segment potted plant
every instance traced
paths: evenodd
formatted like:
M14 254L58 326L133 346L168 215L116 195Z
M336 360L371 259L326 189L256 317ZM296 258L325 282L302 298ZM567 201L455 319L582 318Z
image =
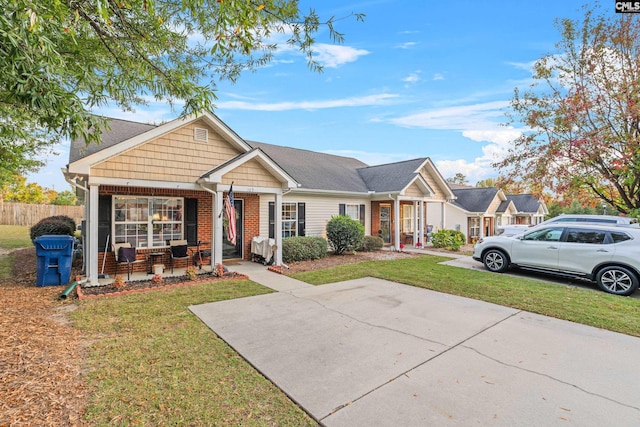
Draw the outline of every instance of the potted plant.
M126 286L126 282L122 276L118 275L117 275L114 280L114 284L115 288L119 290L124 288Z
M189 280L195 280L197 277L197 272L195 267L193 266L189 266L186 270L185 274Z

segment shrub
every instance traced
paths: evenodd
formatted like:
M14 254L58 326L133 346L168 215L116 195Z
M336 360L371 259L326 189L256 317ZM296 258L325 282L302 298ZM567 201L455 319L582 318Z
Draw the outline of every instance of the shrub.
M341 254L347 251L353 251L362 247L364 236L364 227L359 221L355 220L348 216L344 215L339 215L331 218L326 227L327 234L327 238L331 247L336 254Z
M41 220L30 229L30 236L32 241L43 235L66 235L73 236L75 231L75 221L69 217L63 216L52 216Z
M282 242L283 246L283 262L292 262L324 258L327 254L327 242L324 238L318 237L295 236L293 237L284 238Z
M364 236L362 246L360 250L365 252L374 251L380 250L384 245L384 241L382 237L376 236Z
M461 231L441 229L436 232L431 234L431 242L435 248L444 248L448 250L457 251L459 250L461 246L465 244L466 240L465 235Z

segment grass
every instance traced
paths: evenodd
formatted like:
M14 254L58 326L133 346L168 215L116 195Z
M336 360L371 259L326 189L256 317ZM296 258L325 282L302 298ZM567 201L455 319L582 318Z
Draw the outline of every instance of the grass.
M84 330L88 339L92 342L87 361L88 377L93 393L87 412L87 422L91 425L288 425L297 426L317 424L273 384L262 376L188 310L188 306L204 303L267 293L271 291L250 281L224 281L165 291L83 301L72 315L73 324Z
M424 255L423 256L391 261L372 261L295 274L294 278L316 285L371 276L437 291L485 301L626 334L640 337L640 300L634 298L617 296L598 291L493 273L448 266L437 264L448 258Z
M20 248L29 247L33 245L29 235L29 227L24 226L0 225L0 249L9 251ZM0 279L3 279L11 277L12 271L13 257L10 255L0 257Z
M31 247L33 244L30 238L29 231L29 227L25 226L4 225L0 225L0 248L8 250L11 250L20 248Z

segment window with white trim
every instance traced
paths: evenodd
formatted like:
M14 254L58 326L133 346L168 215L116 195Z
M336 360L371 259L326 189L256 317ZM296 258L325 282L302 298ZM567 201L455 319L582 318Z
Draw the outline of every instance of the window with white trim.
M282 205L282 237L291 237L297 235L297 203L284 202Z
M401 232L413 232L414 216L414 206L407 204L403 204L399 207L401 207Z
M352 219L358 221L360 220L360 206L357 204L345 204L345 215L350 217Z
M472 237L479 237L480 235L480 218L478 217L473 217L469 219L469 236Z
M183 239L184 221L184 198L168 198L121 196L113 196L114 219L113 230L113 244L129 242L133 246L139 248L147 248L166 247L169 240L178 240Z

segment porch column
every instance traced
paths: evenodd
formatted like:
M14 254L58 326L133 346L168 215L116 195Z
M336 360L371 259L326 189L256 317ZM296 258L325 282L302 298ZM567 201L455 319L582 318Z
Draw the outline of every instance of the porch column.
M275 265L279 266L282 265L282 194L276 192L275 197L274 209L275 233L274 237L276 246L275 261Z
M99 189L99 185L91 185L90 183L89 188L88 215L86 224L88 229L86 233L87 245L86 278L87 276L89 284L98 284L98 243L98 217Z
M223 208L223 192L217 191L213 196L213 202L212 200L213 210L212 214L213 216L213 223L212 258L212 266L222 262L223 256L223 244L222 240L223 234L223 221L221 213Z
M396 197L394 205L394 218L393 222L394 234L394 247L397 252L400 248L400 225L399 227L400 221L400 213L399 198Z
M420 200L418 203L419 217L419 221L418 225L419 229L419 236L418 241L421 245L422 248L424 248L425 244L424 240L425 230L426 225L425 224L426 219L424 201Z
M441 222L440 227L441 229L445 229L446 220L445 215L445 203L447 202L441 202Z
M413 231L414 237L412 241L414 248L419 241L420 241L421 232L419 224L419 219L420 215L418 209L418 202L414 200L413 205Z

